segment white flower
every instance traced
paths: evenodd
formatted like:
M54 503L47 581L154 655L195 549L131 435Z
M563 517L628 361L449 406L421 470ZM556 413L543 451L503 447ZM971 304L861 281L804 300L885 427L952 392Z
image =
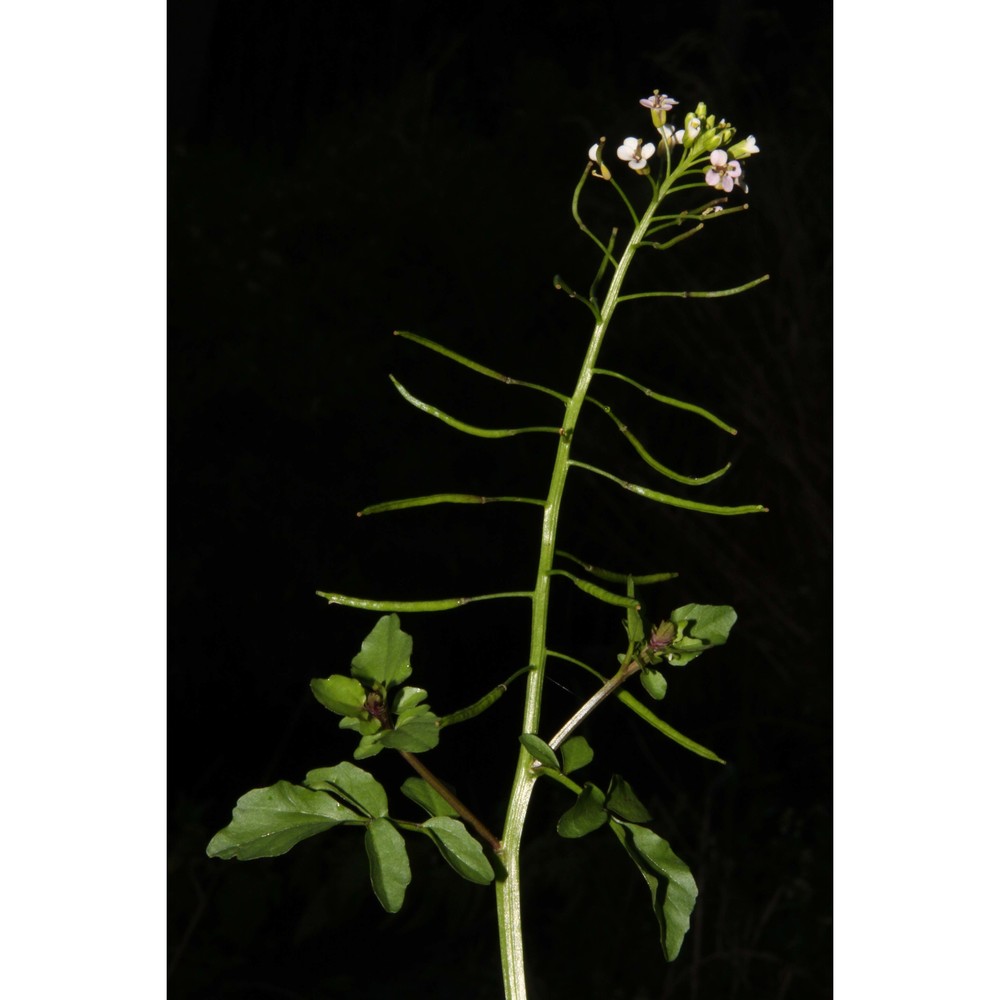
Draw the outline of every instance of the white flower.
M658 130L662 137L664 142L667 147L673 147L682 143L683 133L679 133L674 126L666 125L662 125Z
M639 101L640 105L653 110L669 111L679 103L678 101L665 95L661 95L658 91L654 91L653 95Z
M706 183L712 187L730 193L743 172L739 161L729 160L726 152L720 149L715 149L710 155L711 166L707 171L705 177Z
M629 167L635 170L642 170L646 168L647 162L654 154L656 146L652 143L646 143L640 146L641 140L633 137L629 137L623 140L623 144L617 148L617 156L624 161L628 161Z

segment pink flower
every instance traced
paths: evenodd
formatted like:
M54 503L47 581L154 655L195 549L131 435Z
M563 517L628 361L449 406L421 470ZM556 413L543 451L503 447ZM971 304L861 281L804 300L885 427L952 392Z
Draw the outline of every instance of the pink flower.
M665 95L661 95L658 91L654 91L653 95L647 98L642 99L638 102L643 106L652 110L660 110L668 112L680 102Z
M726 151L717 148L710 155L710 166L705 175L706 184L714 188L730 193L743 172L739 162L735 160L729 160Z

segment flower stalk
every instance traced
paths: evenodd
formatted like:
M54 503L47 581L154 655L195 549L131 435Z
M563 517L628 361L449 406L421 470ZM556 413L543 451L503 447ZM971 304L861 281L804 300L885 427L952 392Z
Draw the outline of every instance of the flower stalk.
M654 197L632 233L613 274L580 370L575 390L566 405L563 430L558 442L549 491L544 508L536 585L534 590L529 661L535 668L528 675L522 729L523 733L538 734L546 660L546 626L559 516L569 470L573 433L593 378L600 350L621 296L621 290L631 264L673 179L683 169L680 163L661 185L658 197ZM502 840L506 877L497 879L496 886L502 967L507 1000L527 1000L521 908L520 870L519 864L521 841L534 784L538 776L532 755L522 746L517 762Z

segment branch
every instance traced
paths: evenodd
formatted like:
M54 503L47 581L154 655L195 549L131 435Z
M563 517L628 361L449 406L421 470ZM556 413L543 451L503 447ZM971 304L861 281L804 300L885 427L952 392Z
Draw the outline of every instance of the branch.
M497 855L502 855L502 843L476 815L411 752L400 750L399 753L424 781L433 788L435 792L451 805L460 816L469 823Z
M553 280L554 287L558 290L564 291L570 299L578 300L585 305L599 323L601 316L600 311L594 303L588 298L584 298L570 288L560 276L556 275Z
M615 693L617 699L637 715L664 735L690 751L705 758L723 764L727 762L710 750L676 730L656 715L644 704L627 691L619 689ZM553 650L546 650L547 655L570 663L583 669L605 684L609 681L599 671L585 663L567 655Z

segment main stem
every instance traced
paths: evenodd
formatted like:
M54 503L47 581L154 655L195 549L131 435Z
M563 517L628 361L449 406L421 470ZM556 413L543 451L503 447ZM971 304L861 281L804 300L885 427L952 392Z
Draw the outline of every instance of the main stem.
M575 390L568 403L543 516L538 571L533 597L530 657L529 662L533 667L528 676L522 732L536 734L539 728L546 655L546 632L550 589L559 514L565 488L574 431L590 385L600 349L619 298L621 288L631 262L669 184L662 185L660 198L652 199L623 252L613 276L583 362ZM522 747L518 758L502 840L502 858L508 874L496 882L501 957L506 1000L527 1000L521 915L519 856L522 834L536 775L531 755Z

